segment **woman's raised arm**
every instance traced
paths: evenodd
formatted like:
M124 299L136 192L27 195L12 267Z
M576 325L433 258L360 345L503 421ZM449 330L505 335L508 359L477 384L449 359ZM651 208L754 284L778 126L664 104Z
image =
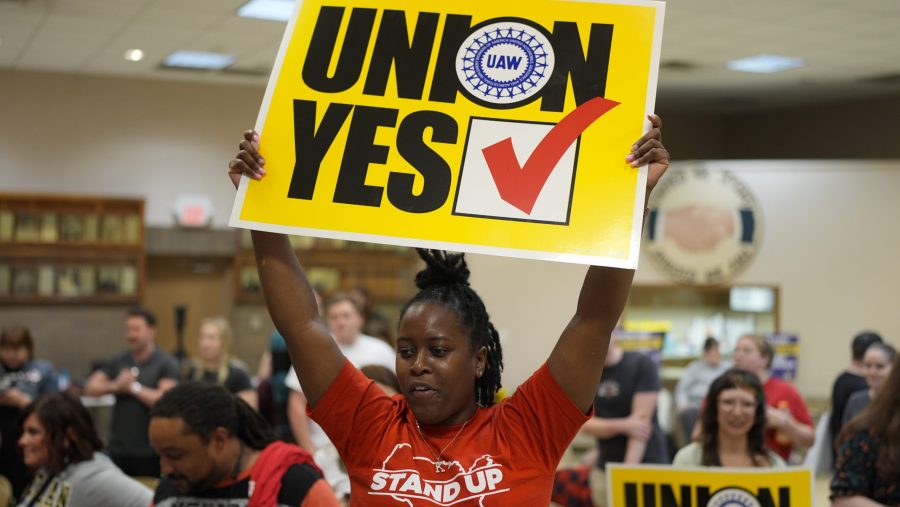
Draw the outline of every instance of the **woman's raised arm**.
M587 411L593 401L609 345L610 336L624 308L635 271L608 267L590 266L587 271L581 290L575 314L561 335L548 360L548 366L559 384L573 402L583 411ZM669 155L662 143L661 132L662 120L653 114L650 118L652 129L633 145L626 161L634 167L649 165L646 198L668 167Z
M285 339L292 362L306 397L311 405L315 405L338 374L344 362L344 357L319 317L314 293L286 235L257 231L251 231L258 271L267 308L276 327ZM245 132L237 157L229 163L229 174L236 188L242 174L256 180L260 180L265 176L264 161L258 150L259 135L253 130Z

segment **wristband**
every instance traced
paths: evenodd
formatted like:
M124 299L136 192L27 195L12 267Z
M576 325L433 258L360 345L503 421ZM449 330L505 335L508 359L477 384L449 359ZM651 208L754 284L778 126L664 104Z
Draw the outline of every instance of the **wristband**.
M143 389L143 385L136 381L131 384L130 389L131 393L134 395L138 395Z

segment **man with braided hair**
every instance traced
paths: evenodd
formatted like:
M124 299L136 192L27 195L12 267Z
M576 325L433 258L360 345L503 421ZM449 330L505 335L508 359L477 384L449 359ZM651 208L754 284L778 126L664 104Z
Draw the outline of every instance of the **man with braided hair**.
M152 409L149 430L150 442L160 457L160 466L163 476L158 485L153 500L153 507L179 507L217 505L260 507L289 506L295 507L318 506L338 506L337 500L309 453L298 447L277 441L268 423L243 400L220 385L189 381L165 393Z
M469 273L463 255L431 251L419 251L427 266L415 279L420 290L401 312L396 349L396 371L402 392L390 398L345 359L318 315L312 289L285 235L252 230L255 255L267 307L276 326L285 339L314 420L324 428L343 459L351 481L350 506L450 506L549 505L554 472L565 449L593 411L593 403L612 332L625 305L635 271L595 266L588 268L574 315L545 363L508 398L494 405L494 395L499 388L503 362L498 336L481 299L468 284ZM635 167L649 164L647 195L668 167L668 154L661 142L661 120L653 114L651 130L633 145L625 161ZM256 131L246 131L236 158L229 163L229 173L236 188L243 175L260 181L266 174Z

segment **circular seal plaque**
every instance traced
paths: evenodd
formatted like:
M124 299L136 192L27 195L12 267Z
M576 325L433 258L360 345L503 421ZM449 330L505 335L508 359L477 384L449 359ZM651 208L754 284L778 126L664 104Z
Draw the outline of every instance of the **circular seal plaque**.
M457 75L464 92L477 103L497 108L512 107L533 100L550 79L554 64L554 52L548 37L543 29L524 20L495 20L476 27L461 45L457 54Z
M727 283L748 266L757 254L761 228L759 207L750 190L732 173L699 165L692 165L668 174L654 191L646 224L645 245L647 255L664 272L678 283L697 285L715 285Z

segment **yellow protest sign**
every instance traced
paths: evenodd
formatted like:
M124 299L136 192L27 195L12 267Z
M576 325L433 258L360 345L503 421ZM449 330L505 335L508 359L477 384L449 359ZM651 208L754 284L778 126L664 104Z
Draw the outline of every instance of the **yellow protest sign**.
M644 0L603 3L588 1L524 0L515 2L378 0L299 0L287 29L257 122L267 174L263 181L242 180L230 221L235 226L324 237L626 267L636 267L647 170L636 170L624 162L632 144L649 126L646 115L653 112L664 3Z
M730 506L753 507L805 507L813 505L813 474L809 468L748 468L744 469L707 467L687 468L678 468L655 466L608 464L606 469L608 502L608 507L723 507Z

